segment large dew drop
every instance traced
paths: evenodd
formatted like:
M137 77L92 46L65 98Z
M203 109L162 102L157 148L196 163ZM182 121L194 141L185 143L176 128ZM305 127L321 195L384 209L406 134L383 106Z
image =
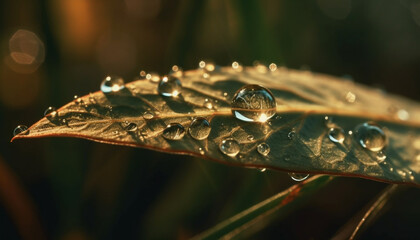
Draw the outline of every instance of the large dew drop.
M288 173L292 180L299 182L302 181L306 180L309 176L309 174L301 173Z
M385 134L381 128L376 124L372 122L369 122L358 125L355 129L355 135L356 139L360 145L364 148L374 152L376 152L380 151L386 146L387 142L387 138Z
M185 130L183 126L181 124L177 123L170 123L163 132L163 136L165 139L172 140L179 140L183 138L185 134Z
M192 137L197 140L203 140L207 138L209 136L211 129L210 123L204 118L200 117L196 118L191 122L189 129L189 133L191 136Z
M14 129L13 134L15 136L25 132L26 131L27 131L26 134L30 133L29 132L28 130L27 132L28 127L24 125L19 125Z
M231 157L235 157L240 151L240 144L235 140L231 138L230 138L222 141L219 146L220 151L226 155L230 156Z
M339 127L333 127L329 129L329 131L328 136L331 141L337 143L343 143L345 139L345 134L343 129Z
M164 76L159 83L158 87L158 91L162 96L169 97L176 97L181 93L181 89L182 87L181 82L178 78L171 76Z
M104 93L113 93L118 92L125 88L124 84L124 80L120 77L116 76L108 76L102 81L100 89Z
M257 85L246 85L238 90L235 94L232 101L232 112L237 119L248 122L265 122L274 116L276 112L276 102L274 97L272 93L267 89L261 86Z

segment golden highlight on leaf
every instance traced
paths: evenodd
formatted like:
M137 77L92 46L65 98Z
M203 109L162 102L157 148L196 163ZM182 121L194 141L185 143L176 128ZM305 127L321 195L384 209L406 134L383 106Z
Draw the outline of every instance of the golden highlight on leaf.
M263 72L260 67L245 67L239 71L233 67L216 67L212 69L203 68L164 78L159 82L146 78L127 83L124 88L106 93L100 91L78 98L37 122L26 131L17 135L12 139L55 136L78 137L105 143L147 148L167 152L193 155L232 165L261 168L268 168L300 173L320 173L361 177L380 181L418 185L420 181L420 104L415 102L347 80L310 72L279 68ZM257 147L262 145L270 151L261 153ZM244 89L249 92L237 94L238 89ZM232 109L232 99L240 96L235 101ZM273 104L270 94L275 98Z

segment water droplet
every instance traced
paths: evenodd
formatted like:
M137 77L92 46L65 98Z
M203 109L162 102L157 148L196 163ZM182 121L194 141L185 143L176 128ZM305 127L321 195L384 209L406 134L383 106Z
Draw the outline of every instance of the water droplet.
M343 143L345 139L345 134L343 129L339 127L333 127L329 129L329 131L328 136L331 141L337 143Z
M210 62L200 61L199 64L199 68L200 68L206 71L207 72L212 72L216 69L216 65L212 62Z
M147 71L141 70L139 74L140 77L142 78L146 78L147 73L145 72Z
M390 167L389 169L391 172L394 171L393 167Z
M277 70L277 65L275 63L271 63L269 66L270 71L273 72Z
M176 97L181 93L181 89L182 87L181 82L178 78L171 76L166 76L162 78L158 86L158 91L162 96L169 97Z
M55 116L56 118L56 108L51 106L47 108L44 112L44 116L46 116L50 114L51 114L51 116L53 117L52 115L55 115L54 118Z
M257 148L258 153L259 153L264 156L267 156L268 155L270 151L270 147L269 145L265 143L262 143L258 145Z
M264 172L268 169L264 168L259 168L258 170L261 172Z
M247 138L249 141L253 141L254 140L254 136L252 135L248 135Z
M200 117L196 117L191 123L189 129L189 133L191 136L192 137L197 140L201 140L205 139L209 136L211 129L210 123L204 118Z
M398 109L396 116L397 114L398 119L405 121L409 119L409 113L404 109L400 109L399 111Z
M159 74L155 73L150 73L146 74L146 79L147 79L152 82L157 83L161 80L161 78Z
M387 156L386 155L383 151L379 151L377 154L377 157L376 155L377 160L381 162L385 160Z
M125 128L125 130L129 132L133 132L137 131L138 127L136 123L129 123Z
M204 107L206 107L208 109L213 109L213 103L211 102L212 101L206 98L204 102Z
M243 66L241 64L236 61L235 60L232 64L232 69L238 72L241 72L243 70Z
M107 93L118 92L126 87L124 85L124 81L121 77L115 76L107 76L102 82L100 88L103 93Z
M227 97L228 95L227 91L226 93L225 91L223 94L224 97Z
M325 116L324 119L324 123L326 127L330 128L333 124L332 118L328 116Z
M350 92L347 92L345 96L345 100L349 103L354 103L356 100L356 95L354 93L349 91Z
M296 132L294 131L290 131L288 134L288 139L292 140L295 139L296 136Z
M301 173L288 173L292 180L299 182L302 181L306 180L309 176L309 174Z
M371 151L376 152L380 151L386 146L387 140L386 136L382 129L376 124L372 122L369 122L358 125L355 129L355 136L357 140L362 147Z
M265 122L274 116L276 112L276 101L274 97L271 92L267 89L261 86L257 85L246 85L238 90L235 94L232 101L232 112L236 118L243 121L252 122Z
M349 130L348 133L348 135L352 135L353 133L353 131Z
M172 123L168 125L167 125L166 129L163 132L163 136L165 139L172 140L179 140L183 138L185 134L185 130L183 126L181 124L177 123Z
M84 103L82 99L83 98L78 97L78 95L74 95L74 100L76 104L83 104Z
M19 125L14 129L13 134L15 136L21 134L24 132L25 132L25 136L27 134L29 134L28 127L24 125Z
M204 152L203 148L200 147L198 150L201 155L204 155L205 154L205 150Z
M147 120L149 120L153 118L154 116L155 115L151 112L149 111L147 111L143 113L143 118Z
M172 75L176 77L182 77L184 74L183 69L176 65L173 65L170 72L170 75Z
M268 71L267 66L266 66L263 64L257 61L255 61L254 64L255 69L259 72L262 73L267 73Z
M235 140L231 138L230 138L222 141L219 146L220 151L226 155L230 156L231 157L235 157L240 151L240 144Z

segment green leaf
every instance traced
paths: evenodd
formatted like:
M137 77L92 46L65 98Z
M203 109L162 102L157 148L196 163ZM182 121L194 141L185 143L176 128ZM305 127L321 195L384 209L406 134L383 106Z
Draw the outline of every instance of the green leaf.
M59 109L57 114L51 114L36 123L26 131L17 135L12 139L54 136L77 137L105 143L147 148L167 152L193 155L232 165L276 169L291 172L356 176L380 181L418 185L420 180L420 107L418 103L355 83L349 80L303 71L259 65L255 67L216 67L210 63L202 68L176 74L183 86L176 86L176 80L170 78L171 84L161 86L162 91L175 91L172 97L159 94L155 76L127 83L122 90L110 93L95 92L73 101ZM235 109L231 108L232 99L238 90L248 84L258 84L270 90L275 98L277 107L273 108L267 94L263 96L255 90L235 103ZM194 137L189 134L190 126L195 118L206 118L211 128L208 136L205 126L192 131ZM244 115L262 122L247 122L234 117L232 109ZM270 119L271 113L276 114Z

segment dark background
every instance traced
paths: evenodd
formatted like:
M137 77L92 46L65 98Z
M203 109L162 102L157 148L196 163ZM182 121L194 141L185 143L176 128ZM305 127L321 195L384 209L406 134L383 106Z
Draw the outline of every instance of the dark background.
M233 60L250 66L254 60L340 76L350 76L356 81L420 101L420 1L384 0L281 0L244 1L150 0L103 1L99 0L45 0L0 1L0 113L0 239L37 239L44 235L48 239L186 239L294 184L285 173L269 171L262 173L255 170L227 166L189 157L164 154L146 150L100 144L78 139L59 138L22 140L9 144L14 129L18 124L30 125L40 119L48 106L61 106L72 100L74 95L84 95L98 90L100 82L106 74L117 74L131 82L141 70L166 74L172 65L176 64L187 70L197 67L199 60L210 59L221 65L230 65ZM324 239L332 237L337 231L380 192L387 184L360 179L339 178L307 200L306 204L275 220L249 238L256 239ZM362 235L363 239L414 239L418 237L418 228L420 191L414 187L395 196L386 212Z

